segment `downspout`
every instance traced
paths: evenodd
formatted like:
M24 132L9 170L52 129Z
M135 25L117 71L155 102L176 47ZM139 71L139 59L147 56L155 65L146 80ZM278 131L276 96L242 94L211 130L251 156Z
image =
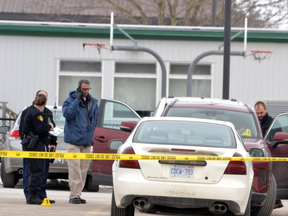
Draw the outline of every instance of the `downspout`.
M222 50L211 50L213 51L208 51L201 54L196 57L190 65L188 69L187 76L187 97L192 97L192 79L193 73L198 62L203 58L210 55L223 55L224 51ZM231 51L230 54L232 56L245 56L245 53L240 51Z

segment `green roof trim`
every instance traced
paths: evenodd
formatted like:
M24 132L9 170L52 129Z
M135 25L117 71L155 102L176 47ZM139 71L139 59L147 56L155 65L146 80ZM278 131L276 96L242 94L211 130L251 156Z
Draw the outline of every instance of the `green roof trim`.
M103 27L94 28L84 27L60 27L42 26L8 25L0 24L0 35L27 36L53 37L84 38L110 38L110 29ZM165 30L159 29L155 30L147 29L122 29L135 39L160 40L195 41L223 41L224 36L224 32L219 30L218 31L206 29L204 30L195 29L191 28L191 30ZM265 30L261 30L261 32L252 31L247 33L248 42L257 42L280 43L288 43L288 32L281 31L283 32L265 32ZM114 29L114 39L126 39L126 36L122 34L118 29ZM234 41L243 42L244 34L242 34L233 40ZM231 31L232 36L236 34L236 31Z

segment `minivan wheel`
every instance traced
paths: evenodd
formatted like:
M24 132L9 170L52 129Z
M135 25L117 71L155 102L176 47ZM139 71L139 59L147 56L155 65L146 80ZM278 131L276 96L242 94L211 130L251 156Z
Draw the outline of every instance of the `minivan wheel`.
M277 185L276 181L274 177L274 175L270 175L268 192L267 193L267 197L264 203L261 207L252 207L251 214L251 215L256 216L261 216L265 215L270 216L273 210L275 204L277 191Z
M92 177L91 175L87 175L86 179L85 188L88 190L86 191L93 192L98 192L99 190L99 185L95 184L93 184Z
M17 172L6 173L4 160L2 157L1 168L1 179L3 183L3 187L8 188L14 188L18 182L19 181L19 177L17 173Z

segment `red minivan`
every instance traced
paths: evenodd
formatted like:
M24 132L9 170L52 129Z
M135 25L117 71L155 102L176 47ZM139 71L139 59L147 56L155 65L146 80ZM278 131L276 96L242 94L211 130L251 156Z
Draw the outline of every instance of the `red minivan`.
M113 139L121 140L125 141L130 134L131 130L125 131L125 128L120 128L121 122L127 122L132 121L134 126L141 118L130 106L120 101L108 99L101 99L98 112L97 125L93 135L93 153L109 153L116 154L115 150L109 149L109 144ZM94 160L93 163L93 175L92 173L93 184L102 185L107 185L112 186L112 166L113 160Z

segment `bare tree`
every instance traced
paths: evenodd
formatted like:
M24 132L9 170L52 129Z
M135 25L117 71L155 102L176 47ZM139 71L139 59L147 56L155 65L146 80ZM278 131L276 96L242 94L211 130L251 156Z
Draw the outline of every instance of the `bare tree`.
M212 10L214 9L216 13L216 26L224 26L225 0L216 0L216 7L213 8L212 0L104 0L85 0L81 1L73 0L50 1L30 0L30 5L25 5L31 10L39 12L33 14L35 20L38 16L38 20L65 22L77 22L82 21L96 23L109 23L110 17L110 12L114 11L115 17L115 21L120 24L156 25L200 26L211 26L212 20ZM266 27L276 27L288 21L288 0L232 0L232 4L231 13L232 17L231 24L234 27L243 27L245 17L248 17L248 26L257 28Z
M241 0L239 1L234 1L232 10L233 12L233 26L240 26L246 16L249 20L249 27L265 27L269 28L274 27L278 27L283 24L288 24L288 0Z
M111 5L111 9L116 12L117 19L120 23L124 23L129 20L136 24L157 25L171 25L194 26L210 26L212 22L212 0L119 0L107 0ZM232 16L231 25L235 27L243 27L245 17L248 17L249 21L248 23L249 27L277 27L288 19L288 0L232 0L232 5L231 12ZM216 15L216 21L215 19L216 26L224 26L225 0L217 0L215 9Z

